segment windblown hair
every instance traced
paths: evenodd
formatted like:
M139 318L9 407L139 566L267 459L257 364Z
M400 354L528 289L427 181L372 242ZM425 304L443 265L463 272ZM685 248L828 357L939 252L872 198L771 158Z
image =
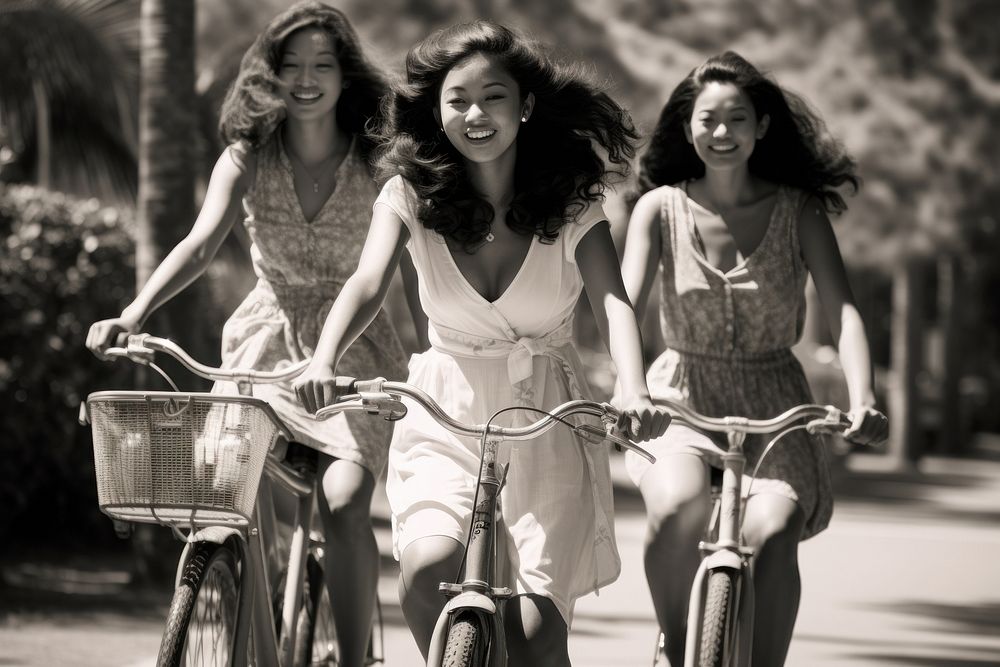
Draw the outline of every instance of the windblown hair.
M536 102L529 120L520 125L516 141L515 192L505 223L518 234L535 234L544 242L554 242L562 226L573 221L590 201L599 200L611 178L627 176L637 134L627 112L587 80L580 70L552 62L535 43L499 24L478 20L440 30L412 48L406 57L406 82L396 86L384 109L376 171L382 181L400 173L415 189L418 196L417 215L422 225L452 240L470 254L484 242L494 218L494 209L472 185L463 157L440 130L434 114L443 81L452 68L475 53L488 56L507 71L518 84L522 100L533 92ZM598 152L598 146L607 155L608 165Z
M377 117L382 98L388 91L388 83L384 74L364 56L358 36L342 11L313 0L296 3L270 22L243 56L238 75L228 91L220 116L220 133L227 144L243 140L255 149L267 142L277 127L286 118L286 107L278 93L278 73L287 40L299 30L314 27L325 31L330 37L345 83L350 83L341 93L336 106L336 121L342 130L356 135L362 142L363 154L370 154L373 144L366 134L369 123Z
M705 175L705 166L684 134L684 128L691 120L696 99L709 82L731 83L746 93L751 100L758 118L769 115L770 122L765 136L757 141L748 163L750 173L766 180L799 188L820 199L828 213L841 213L848 207L836 188L848 182L855 193L860 185L855 163L841 143L829 134L823 121L802 98L782 88L735 52L728 51L711 57L693 71L675 88L663 109L646 151L640 161L637 196L662 185L672 185Z

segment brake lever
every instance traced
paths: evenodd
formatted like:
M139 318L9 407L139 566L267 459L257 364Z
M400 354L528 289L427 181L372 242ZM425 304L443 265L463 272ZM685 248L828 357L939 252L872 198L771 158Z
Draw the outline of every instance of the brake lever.
M850 423L842 411L836 407L828 406L827 413L824 417L815 419L810 421L806 424L806 429L808 433L813 434L825 433L842 435L850 425Z
M572 429L590 443L601 444L609 440L618 450L630 450L643 457L651 463L655 463L656 458L642 447L618 435L611 430L603 429L590 424L579 424Z
M406 405L397 397L384 392L360 392L341 396L336 402L319 409L315 414L314 418L321 421L341 412L359 409L371 415L376 415L388 421L396 421L405 417L408 411Z

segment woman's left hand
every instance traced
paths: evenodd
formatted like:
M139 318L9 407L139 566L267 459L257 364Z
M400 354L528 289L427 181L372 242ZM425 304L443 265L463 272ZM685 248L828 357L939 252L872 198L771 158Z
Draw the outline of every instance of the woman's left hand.
M648 396L631 398L613 398L612 403L626 416L631 418L632 425L630 429L629 438L636 442L642 442L658 438L664 434L671 421L671 416L666 409L653 404Z
M889 429L888 420L886 416L871 406L853 409L849 413L852 423L849 429L845 432L843 437L848 441L863 445L874 446L884 443L888 439Z

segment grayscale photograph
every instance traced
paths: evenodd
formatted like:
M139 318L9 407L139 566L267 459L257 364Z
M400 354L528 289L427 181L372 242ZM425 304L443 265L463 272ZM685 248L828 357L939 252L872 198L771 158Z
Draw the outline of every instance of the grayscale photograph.
M0 0L0 667L1000 667L1000 68L1000 2L977 0Z

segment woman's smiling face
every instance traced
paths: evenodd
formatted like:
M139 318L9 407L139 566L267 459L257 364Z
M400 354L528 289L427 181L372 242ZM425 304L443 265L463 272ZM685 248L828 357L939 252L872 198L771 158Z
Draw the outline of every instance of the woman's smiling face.
M685 132L699 157L709 169L730 169L747 163L756 143L766 132L769 120L767 116L758 119L753 103L744 91L731 82L708 82L696 98L689 124L685 126Z
M448 139L467 160L477 163L486 163L496 160L514 148L522 118L530 115L534 96L530 94L522 101L520 87L511 75L492 58L479 52L459 62L447 74L442 83L436 115Z
M321 29L311 27L299 30L288 37L285 43L278 69L279 89L291 117L304 120L318 118L333 112L339 99L343 86L342 70L335 54L331 36Z

